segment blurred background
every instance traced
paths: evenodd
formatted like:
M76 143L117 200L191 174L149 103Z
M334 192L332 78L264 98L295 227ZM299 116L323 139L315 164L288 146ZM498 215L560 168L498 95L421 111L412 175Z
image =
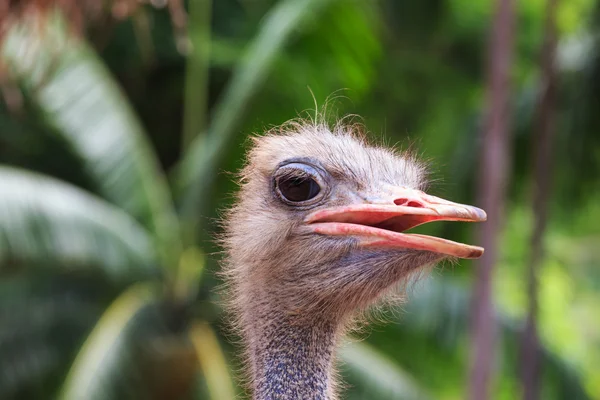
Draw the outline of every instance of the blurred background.
M342 399L600 399L600 2L589 0L423 0L419 1L371 0L0 0L0 399L230 399L244 396L238 382L240 352L218 299L218 216L229 207L236 189L232 173L241 167L248 136L327 106L330 119L357 113L373 137L414 149L432 165L431 194L486 208L490 221L480 226L440 223L418 230L487 247L482 260L441 267L409 290L409 300L384 323L375 323L340 350L340 370L345 382Z

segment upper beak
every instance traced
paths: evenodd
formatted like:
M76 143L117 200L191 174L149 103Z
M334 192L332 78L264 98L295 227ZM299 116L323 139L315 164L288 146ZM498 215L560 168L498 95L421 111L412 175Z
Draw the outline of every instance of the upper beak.
M371 247L406 248L429 251L461 258L478 258L484 253L484 248L459 243L444 239L425 235L400 233L413 227L432 221L459 221L474 222L485 221L487 217L484 211L475 207L451 202L413 189L399 188L394 191L394 195L387 198L380 202L349 205L319 210L308 215L305 220L315 233L330 235L354 236L359 238L359 245Z

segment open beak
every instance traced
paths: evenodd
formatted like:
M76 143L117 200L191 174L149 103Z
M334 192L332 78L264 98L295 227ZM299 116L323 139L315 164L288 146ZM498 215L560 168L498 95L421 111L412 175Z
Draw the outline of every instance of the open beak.
M463 244L440 238L425 235L401 233L411 228L432 221L457 221L474 222L485 221L487 217L484 211L475 207L451 202L414 189L400 188L394 191L394 195L382 204L357 204L318 210L308 215L305 220L313 232L325 235L358 237L360 247L407 248L435 252L441 254L462 258L478 258L483 254L484 248Z

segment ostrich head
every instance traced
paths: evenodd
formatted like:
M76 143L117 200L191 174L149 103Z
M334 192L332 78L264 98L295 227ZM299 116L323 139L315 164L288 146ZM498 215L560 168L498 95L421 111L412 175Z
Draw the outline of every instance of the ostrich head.
M368 144L357 127L338 125L332 131L323 124L292 122L273 132L256 139L241 175L241 186L236 203L226 218L225 246L227 253L225 269L232 306L245 344L251 385L255 398L310 399L334 399L332 364L335 342L354 315L375 302L411 276L447 257L477 258L484 249L439 238L402 232L418 225L432 221L484 221L486 212L474 207L454 203L423 193L426 181L424 165L411 156Z

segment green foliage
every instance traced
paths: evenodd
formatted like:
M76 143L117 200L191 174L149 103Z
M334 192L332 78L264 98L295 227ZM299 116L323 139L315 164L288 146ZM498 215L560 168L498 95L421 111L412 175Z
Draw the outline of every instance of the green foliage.
M37 270L5 276L0 283L0 355L0 367L3 372L0 376L0 398L39 398L42 393L54 393L63 378L62 372L69 364L78 348L80 339L102 311L102 304L112 291L103 287L100 294L94 284L103 280L96 275L85 278L81 276L75 277L71 274L52 274L48 269L41 271Z
M378 351L365 343L355 343L343 348L341 352L341 358L345 365L346 373L352 381L358 384L348 398L365 398L369 397L384 398L400 398L408 400L425 400L431 398L424 390L417 385L409 374L402 370L399 365L388 359Z
M0 167L0 257L1 273L23 265L53 266L69 269L97 266L111 276L124 278L133 274L144 276L157 264L151 240L147 231L125 212L75 187L57 180L9 167Z
M318 1L314 0L214 1L194 0L188 20L192 54L179 54L187 42L174 34L167 9L139 8L131 19L117 23L112 32L99 22L90 22L87 41L72 30L60 11L25 14L2 33L1 63L10 79L3 88L4 103L0 105L0 163L0 190L0 398L9 398L118 398L233 398L237 392L230 375L237 357L220 328L221 314L215 291L213 243L207 240L219 232L212 221L231 203L232 177L220 172L238 170L248 135L293 117L332 96L351 98L329 103L328 110L364 115L374 134L403 147L412 142L425 158L434 160L432 191L461 202L472 201L477 165L487 36L494 3L458 0L410 2ZM544 346L542 386L544 399L599 398L600 327L596 316L600 306L597 241L600 210L597 93L600 62L597 37L598 14L591 0L562 1L559 22L565 47L583 46L586 56L561 64L561 98L556 123L559 135L551 219L547 239L548 256L541 274L539 326ZM350 399L463 399L470 345L468 336L471 264L462 263L415 287L400 316L390 315L391 323L375 326L364 344L353 344L341 350L341 371L349 385L343 395ZM495 399L518 398L519 336L526 305L524 279L531 226L529 206L531 133L539 82L537 64L545 2L519 2L518 46L513 69L515 91L513 168L510 185L511 198L496 283L500 344ZM463 227L425 226L426 232L471 242ZM23 96L15 111L14 92ZM202 11L212 7L211 19ZM138 22L145 17L147 32Z
M142 366L132 353L137 350L139 335L135 336L134 331L143 332L143 336L148 336L148 329L155 329L156 321L146 321L159 313L153 309L158 301L158 297L150 287L139 284L128 289L111 304L96 325L83 345L73 364L65 382L60 398L67 400L84 398L95 399L109 399L129 397L147 397L152 393L151 388L139 374Z
M153 235L158 236L156 242L164 266L174 266L179 249L177 220L171 209L168 188L136 117L95 52L82 41L70 34L60 13L51 13L46 16L31 17L13 26L5 38L1 53L10 73L17 78L27 94L31 96L42 112L48 124L63 136L84 163L84 168L102 195L144 223Z

